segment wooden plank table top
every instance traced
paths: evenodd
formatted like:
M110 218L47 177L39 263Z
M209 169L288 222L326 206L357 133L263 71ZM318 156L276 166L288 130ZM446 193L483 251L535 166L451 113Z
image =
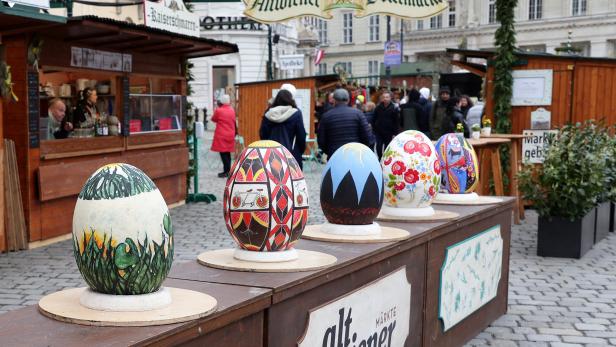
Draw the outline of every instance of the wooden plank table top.
M509 197L502 197L503 201L499 204L471 206L453 205L440 205L435 208L459 213L460 217L454 220L431 223L380 222L381 225L400 228L408 231L412 235L409 239L399 242L363 244L328 243L303 239L298 242L297 248L327 253L337 257L337 263L330 267L321 270L291 273L263 273L241 272L211 268L199 264L195 261L182 264L171 270L170 278L217 283L250 286L269 289L273 290L272 305L335 279L346 275L371 264L388 258L394 255L464 226L511 208L514 203L514 199Z
M267 289L191 281L168 279L164 285L193 290L209 294L216 298L218 302L218 310L211 315L195 321L167 325L143 327L99 327L65 323L48 318L39 313L36 305L0 315L0 346L60 346L64 347L75 346L102 346L157 345L167 346L184 342L217 329L240 319L262 311L269 306L271 299L271 291Z

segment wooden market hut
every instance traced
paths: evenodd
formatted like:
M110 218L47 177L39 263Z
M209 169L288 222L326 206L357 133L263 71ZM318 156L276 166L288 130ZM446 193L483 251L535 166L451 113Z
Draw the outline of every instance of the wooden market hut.
M184 59L237 52L237 45L224 42L187 36L139 25L91 16L66 18L61 21L30 25L13 24L13 15L0 13L0 35L4 49L2 58L12 67L14 88L19 102L6 102L2 105L4 137L15 141L25 217L30 242L43 240L70 233L72 228L72 214L78 193L86 179L99 167L108 163L125 162L139 167L154 180L168 204L185 201L188 160L185 127L186 96L187 86ZM48 123L47 105L51 98L60 96L69 109L76 104L80 81L98 89L99 112L118 117L120 124L117 136L94 136L87 126L65 139L46 139L44 126ZM35 45L40 45L40 57L35 65L28 57ZM74 114L71 120L78 125Z
M552 70L552 91L551 104L547 105L527 106L512 106L512 134L521 134L524 129L530 129L531 124L531 113L541 106L551 112L551 127L559 127L569 122L580 122L591 119L604 119L607 125L616 125L616 59L533 53L519 51L516 55L517 60L513 70ZM495 53L491 51L484 51L452 49L446 51L454 56L453 64L479 75L485 79L484 88L486 107L486 115L493 119L494 113L493 87L495 78L494 57ZM486 64L478 63L477 59L483 60Z

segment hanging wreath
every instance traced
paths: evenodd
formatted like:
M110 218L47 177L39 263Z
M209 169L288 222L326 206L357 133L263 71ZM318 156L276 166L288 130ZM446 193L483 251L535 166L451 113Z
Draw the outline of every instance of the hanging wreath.
M9 98L17 103L19 100L17 96L13 91L13 86L11 74L10 70L10 66L5 63L7 62L0 62L0 96L3 98Z
M28 46L28 54L27 58L28 60L28 64L34 67L37 72L39 71L38 64L40 57L42 46L44 41L40 39L38 35L34 35L31 39Z

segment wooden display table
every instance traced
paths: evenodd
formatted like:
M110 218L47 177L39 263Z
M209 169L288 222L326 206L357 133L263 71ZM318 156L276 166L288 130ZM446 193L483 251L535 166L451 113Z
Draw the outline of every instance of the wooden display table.
M205 267L195 261L174 266L166 283L170 286L202 291L216 297L220 311L197 321L163 326L136 328L97 328L57 322L38 313L36 306L0 315L0 345L46 345L53 346L92 345L164 345L181 344L217 346L336 346L340 345L357 346L462 346L507 311L510 232L514 198L505 197L502 202L492 205L459 206L449 205L440 208L460 214L458 219L433 223L381 223L381 225L405 229L411 237L403 241L366 244L336 243L301 240L298 248L328 253L337 257L338 262L327 268L316 271L289 273L262 273L240 272Z
M268 289L168 279L164 285L194 290L212 295L218 300L218 311L202 319L184 323L144 327L96 327L65 323L48 318L39 313L36 306L32 306L12 312L0 315L0 346L112 346L151 345L166 346L190 343L196 346L261 346L263 339L264 310L270 304L270 293Z

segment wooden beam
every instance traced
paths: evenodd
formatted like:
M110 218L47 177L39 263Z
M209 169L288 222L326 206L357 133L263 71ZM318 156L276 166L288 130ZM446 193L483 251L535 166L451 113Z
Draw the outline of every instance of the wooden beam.
M123 37L111 40L107 40L99 43L99 44L107 46L115 46L119 44L123 45L127 45L131 44L136 41L140 41L148 38L146 37L140 36L137 36L133 37Z
M30 32L46 29L60 25L61 24L57 23L55 24L44 24L32 26L28 26L6 30L0 29L2 37L3 36L8 36Z
M474 66L464 62L452 60L451 64L467 70L481 77L485 77L487 71L483 71Z
M100 33L82 35L73 37L69 37L63 40L66 42L71 42L86 41L103 38L106 37L110 37L117 36L121 34L121 32L116 30L117 31L109 31Z
M138 50L139 52L144 53L152 53L154 52L163 54L169 51L175 52L177 51L181 51L181 50L194 48L195 46L191 44L183 45L172 44L168 44L164 45L156 46L149 48Z

